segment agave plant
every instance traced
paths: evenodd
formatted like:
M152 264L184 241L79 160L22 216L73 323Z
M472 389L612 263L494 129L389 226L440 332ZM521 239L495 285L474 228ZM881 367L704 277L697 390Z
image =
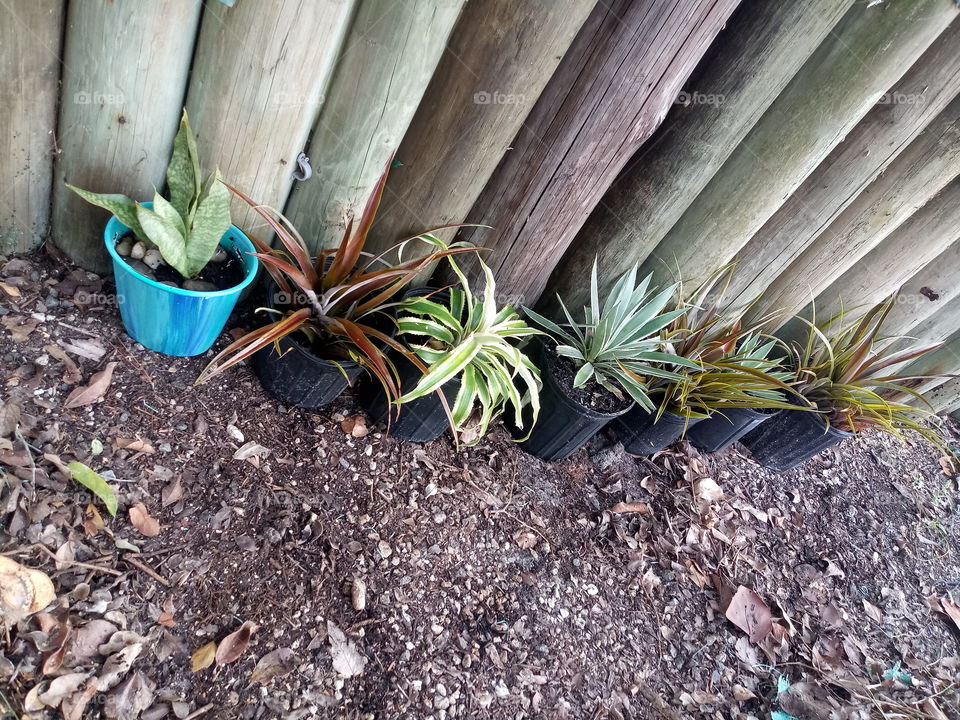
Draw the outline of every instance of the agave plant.
M511 406L516 427L524 429L523 408L529 404L531 411L530 428L536 423L540 410L539 393L541 385L539 371L526 354L517 347L518 342L540 333L526 324L511 305L496 308L496 288L494 278L488 266L479 260L486 282L482 298L472 294L467 279L451 256L449 261L462 286L448 289L449 301L445 304L428 297L409 298L397 305L397 336L411 346L425 373L414 388L398 399L400 405L437 391L447 407L440 388L455 378L460 378L460 386L452 409L447 408L450 422L456 436L469 445L477 442L487 431L491 422Z
M156 245L165 261L185 278L193 278L205 267L218 246L220 239L230 226L230 199L228 190L216 168L204 181L201 174L198 151L186 111L184 109L166 175L171 200L166 200L159 192L155 192L152 210L124 195L95 193L69 185L66 186L89 202L109 210L140 239Z
M893 347L901 338L881 338L879 334L883 323L896 301L895 295L872 307L858 319L849 320L849 311L842 312L819 325L812 319L798 318L808 329L805 340L790 344L797 375L796 389L810 404L822 412L830 425L853 433L872 427L900 437L903 430L913 430L938 445L944 445L941 437L923 423L934 414L929 407L914 407L896 400L908 397L922 399L909 385L911 381L930 378L934 376L913 376L897 374L894 369L939 347L943 343L897 351Z
M652 274L636 284L637 268L636 264L617 280L602 306L599 301L597 263L595 259L591 276L590 303L584 310L585 317L582 323L576 322L559 296L558 301L567 322L561 325L527 308L525 313L558 341L557 354L572 360L577 369L573 385L580 388L592 379L619 399L628 396L648 411L656 409L648 394L650 377L679 382L683 378L673 368L680 366L698 369L699 365L676 354L663 352L660 332L687 312L687 307L663 312L676 292L676 284L659 291L650 290Z
M389 348L407 354L406 349L383 330L393 298L437 260L460 253L476 251L474 247L463 244L448 246L432 235L433 231L457 225L446 225L406 238L375 257L363 250L382 195L390 166L388 162L354 229L352 218L348 221L342 241L336 248L323 250L313 259L303 237L281 212L256 203L238 189L227 186L263 218L276 235L282 247L275 250L257 238L250 237L258 251L255 255L261 260L284 297L292 300L275 311L280 318L239 338L216 356L198 377L197 384L206 381L271 344L279 351L279 340L294 334L318 355L331 360L352 360L370 371L381 384L391 401L399 396L399 382L396 369L387 352ZM403 260L404 249L413 241L422 241L434 249L415 259Z

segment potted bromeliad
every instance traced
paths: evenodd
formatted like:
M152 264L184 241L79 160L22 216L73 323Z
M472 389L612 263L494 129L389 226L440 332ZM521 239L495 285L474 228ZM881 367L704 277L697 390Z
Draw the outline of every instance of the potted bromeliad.
M537 343L535 358L545 383L541 396L541 418L521 447L539 457L551 460L564 459L581 447L606 424L628 412L635 404L645 412L653 412L656 407L649 397L648 383L651 377L674 383L682 378L674 369L678 365L698 366L663 351L659 332L686 312L685 307L663 312L675 293L676 285L657 292L650 288L651 275L636 283L636 265L619 278L601 306L598 294L597 263L592 270L590 299L583 322L575 321L560 298L559 305L566 319L566 323L557 323L529 309L525 310L531 320L543 328L557 344L555 349L542 342Z
M259 266L251 241L230 222L230 195L217 170L203 179L195 140L184 110L166 173L169 200L156 191L152 202L137 202L123 195L95 193L67 185L86 201L109 210L113 215L104 229L104 242L113 264L121 317L128 334L147 348L170 355L191 356L206 352L220 333L243 290L253 281Z
M285 403L304 408L316 408L332 401L365 370L375 377L392 403L401 394L395 367L388 351L406 352L403 346L393 339L392 305L413 280L438 260L459 253L476 251L471 247L448 247L431 235L432 230L405 239L375 257L363 250L380 201L390 166L388 162L356 225L348 220L342 240L336 248L322 250L313 258L301 234L281 213L258 204L236 188L230 188L267 222L281 244L275 249L252 237L258 257L271 277L265 309L275 320L237 339L216 356L198 377L197 383L203 383L237 363L252 356L253 368L266 390ZM409 243L419 240L431 248L421 257L403 260L403 252Z
M895 397L921 398L906 385L917 376L896 375L895 368L934 349L940 345L900 350L892 349L899 338L881 339L878 332L896 300L894 296L870 308L861 318L851 321L845 311L819 326L814 320L798 319L808 327L805 340L791 343L791 358L796 374L795 389L806 406L783 411L741 439L757 461L769 468L780 471L792 469L818 453L868 428L873 428L901 437L904 431L914 431L940 447L944 446L942 438L924 422L933 415L931 410L898 402Z
M732 268L723 268L701 285L686 302L678 301L677 316L662 330L661 339L678 379L655 378L649 384L649 395L657 404L657 409L635 408L616 420L614 428L629 454L649 455L659 451L705 422L710 429L699 435L704 450L715 451L728 445L768 417L771 411L793 407L784 395L793 392L787 383L791 378L771 356L777 341L763 339L756 326L744 327L740 314L729 316L719 312Z
M437 438L448 425L458 441L471 446L485 435L492 421L508 409L512 409L512 423L519 427L536 423L539 414L540 372L518 345L539 332L528 326L510 305L497 309L495 283L491 270L480 260L485 282L482 296L474 295L465 276L451 256L447 258L461 285L437 291L413 290L396 307L396 336L408 353L393 353L403 393L392 408L385 393L376 387L367 407L374 420L388 420L391 434L405 440L424 442Z

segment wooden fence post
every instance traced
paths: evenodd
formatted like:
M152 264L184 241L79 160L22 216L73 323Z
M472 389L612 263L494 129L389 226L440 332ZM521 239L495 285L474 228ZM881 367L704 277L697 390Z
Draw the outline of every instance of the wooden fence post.
M847 10L854 0L770 0L742 4L708 53L686 93L688 104L675 104L648 149L641 149L587 220L547 284L551 297L540 299L543 309L552 307L554 291L576 308L586 296L583 278L588 278L596 256L603 290L632 265L644 260L673 226L761 116Z
M58 139L60 152L54 176L52 225L54 240L76 264L101 273L110 267L101 234L109 213L87 203L64 186L64 181L92 191L123 193L137 199L151 199L155 188L163 187L165 170L179 121L201 7L201 0L153 0L147 4L93 0L68 3Z
M569 49L467 219L495 229L464 232L465 237L493 250L484 256L497 275L499 292L531 303L537 299L553 269L588 216L621 169L664 118L686 80L736 6L739 0L686 0L618 0L598 4Z
M594 4L596 0L569 0L561 4L553 0L470 0L459 18L442 57L398 151L397 159L404 164L391 172L369 246L379 251L412 233L438 225L462 222L512 141ZM452 231L438 234L448 240Z
M894 86L883 97L750 240L743 249L727 295L731 306L742 307L763 292L773 280L815 240L894 160L960 91L960 32L944 32Z
M773 312L780 321L785 320L803 308L810 301L928 202L960 173L960 97L958 97L889 165L884 174L879 177L844 210L771 284L752 307L747 315L753 319ZM875 274L872 280L892 293L899 285L896 279L888 284L887 278ZM906 254L917 254L915 247L907 247ZM871 266L861 266L865 272L872 272Z
M816 297L816 315L825 319L841 311L861 306L865 309L880 301L909 280L960 237L960 179L956 179L929 201ZM886 321L884 327L886 335L891 333Z
M671 279L677 267L691 288L731 260L842 139L960 13L955 4L941 0L920 0L908 3L856 4L805 64L646 261L643 269Z
M0 154L0 253L24 252L41 244L48 233L59 78L64 0L37 0L33 2L0 5L0 94L6 106L0 116L0 138L5 144Z
M897 304L892 309L884 324L884 333L891 336L907 334L910 329L918 326L937 313L955 298L960 297L960 282L957 282L957 270L960 266L960 241L957 241L932 260L904 284L900 291Z
M465 0L417 0L411 3L393 0L361 0L307 151L314 166L314 178L294 187L285 212L314 250L340 242L348 213L358 217L384 167L397 148L412 119L438 62Z
M927 391L924 398L933 408L936 413L950 412L960 407L960 378L952 378Z
M215 1L206 5L197 44L186 104L197 137L204 171L219 165L224 178L257 201L275 208L282 208L291 189L298 154L304 150L334 69L353 10L353 0L276 0L267 3L245 0L232 8ZM253 232L267 225L238 198L233 198L233 222Z

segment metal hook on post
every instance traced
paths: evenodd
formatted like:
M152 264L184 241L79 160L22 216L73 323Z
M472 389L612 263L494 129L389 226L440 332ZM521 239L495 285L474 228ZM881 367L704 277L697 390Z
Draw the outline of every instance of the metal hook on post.
M297 167L293 172L294 179L300 181L305 181L312 177L313 171L308 156L303 152L301 152L296 159Z

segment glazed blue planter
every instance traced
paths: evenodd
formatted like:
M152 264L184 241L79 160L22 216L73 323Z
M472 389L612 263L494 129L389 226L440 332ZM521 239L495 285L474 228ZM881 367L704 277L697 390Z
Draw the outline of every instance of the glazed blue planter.
M150 279L136 272L115 250L116 242L130 230L114 216L105 226L104 237L105 246L112 259L120 314L127 333L135 340L151 350L165 354L184 357L198 355L207 351L217 339L243 291L255 279L259 266L258 259L249 254L255 252L254 244L233 224L220 240L220 245L230 252L238 252L245 271L244 281L231 288L214 292L200 292L171 287ZM152 203L145 201L144 206L151 207Z

